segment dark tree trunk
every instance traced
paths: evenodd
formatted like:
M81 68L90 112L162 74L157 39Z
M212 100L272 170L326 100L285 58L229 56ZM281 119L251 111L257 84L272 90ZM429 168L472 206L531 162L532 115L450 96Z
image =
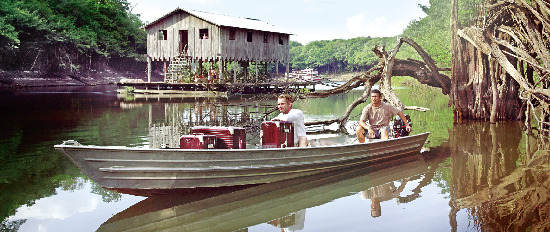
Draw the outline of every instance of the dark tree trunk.
M458 20L458 0L453 0L451 19L452 43L452 85L451 102L454 106L454 111L455 121L459 122L465 119L476 120L488 120L493 123L506 120L516 120L523 115L522 110L522 104L519 96L518 85L512 81L510 76L491 52L490 41L487 41L486 37L494 38L499 41L506 41L506 43L511 43L511 37L507 34L501 33L494 28L490 29L484 29L484 33L477 34L477 27L473 26L473 29L462 29ZM510 64L516 67L518 66L518 59L509 55L504 57ZM510 54L510 50L497 45L500 50L504 50L505 54Z

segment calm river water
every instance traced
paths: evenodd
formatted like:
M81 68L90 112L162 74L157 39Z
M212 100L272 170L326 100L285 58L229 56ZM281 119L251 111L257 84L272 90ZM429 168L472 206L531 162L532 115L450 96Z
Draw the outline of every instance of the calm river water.
M224 100L139 98L118 96L115 86L34 88L11 93L0 93L0 211L2 231L116 231L120 230L151 231L169 230L174 231L526 231L549 230L550 208L547 200L550 195L549 160L548 152L538 150L534 140L522 133L522 124L513 122L493 124L478 122L453 124L447 97L434 90L411 87L396 90L405 104L431 108L428 112L404 112L412 115L413 133L432 132L423 152L395 161L373 164L365 167L274 184L257 186L230 192L217 192L150 198L121 194L103 190L85 176L65 157L53 149L53 145L72 139L84 144L136 146L177 146L174 138L188 132L189 127L196 125L244 126L247 130L248 146L253 147L258 143L259 116L271 109L276 101L272 95L251 98L246 96ZM322 99L300 99L293 107L303 109L307 121L325 120L339 117L350 103L361 95L361 91L352 91L346 94ZM333 133L317 133L318 128L307 128L310 140L339 136ZM351 114L351 120L357 120L364 103Z

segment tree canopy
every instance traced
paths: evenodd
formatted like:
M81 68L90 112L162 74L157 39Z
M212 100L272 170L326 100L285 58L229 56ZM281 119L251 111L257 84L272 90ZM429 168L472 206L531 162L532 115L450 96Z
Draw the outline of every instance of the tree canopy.
M0 68L5 70L32 69L35 65L39 68L54 71L60 67L71 65L75 67L81 64L78 60L91 59L95 61L105 58L113 58L122 57L137 58L146 51L146 39L145 32L139 28L143 25L138 15L132 13L129 3L125 0L2 0L0 4Z
M138 15L132 13L132 8L127 0L0 0L0 70L34 70L55 72L61 69L93 69L96 63L107 63L120 58L143 61L143 55L146 51L146 32L140 28L143 24ZM360 37L356 38L314 41L304 45L294 41L290 42L290 63L293 69L314 68L325 74L336 74L355 71L366 71L378 62L378 58L372 51L375 45L379 46L394 47L399 36L393 37ZM450 28L449 23L451 5L449 1L431 0L429 6L418 5L427 15L421 19L413 20L400 36L411 38L426 50L440 67L449 67L451 59L450 48ZM461 18L464 22L470 19L475 5L481 0L461 0ZM402 48L397 58L421 58L408 46Z
M390 37L360 37L346 40L342 39L316 41L303 45L297 42L292 41L290 44L290 59L291 66L295 69L314 68L323 73L337 73L355 71L366 71L378 62L379 58L371 50L376 46L384 46L389 48L396 45L399 37L403 36L411 39L418 43L434 60L441 67L450 67L451 61L450 20L451 6L451 1L431 0L429 6L419 4L418 7L422 9L426 16L420 19L414 20L410 22L401 35ZM462 0L461 11L461 19L465 22L472 19L473 10L479 0ZM407 58L420 59L420 57L410 46L404 46L400 51L397 56L404 59Z
M332 40L314 41L305 45L292 41L290 44L290 59L291 66L295 69L303 69L308 67L316 69L322 73L330 74L353 71L365 71L374 65L379 60L371 50L376 45L384 45L391 46L396 44L396 37L384 37L380 38L362 37L358 37L349 40L339 39Z

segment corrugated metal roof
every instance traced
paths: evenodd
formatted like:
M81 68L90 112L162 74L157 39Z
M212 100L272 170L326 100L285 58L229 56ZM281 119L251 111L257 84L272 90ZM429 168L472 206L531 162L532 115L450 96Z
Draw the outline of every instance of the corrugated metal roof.
M257 19L244 18L240 17L235 17L212 13L190 10L186 9L176 8L175 10L148 24L144 26L145 29L177 12L182 11L186 12L199 18L216 25L221 26L241 28L261 31L274 32L285 34L293 34L289 32L276 27L275 26L261 21Z

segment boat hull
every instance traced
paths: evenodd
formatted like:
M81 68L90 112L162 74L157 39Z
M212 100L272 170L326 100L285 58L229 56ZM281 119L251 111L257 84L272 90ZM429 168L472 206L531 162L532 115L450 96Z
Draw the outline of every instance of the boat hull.
M230 191L217 189L213 191L147 198L110 218L98 228L97 232L106 231L111 232L120 231L250 231L247 228L263 223L277 221L282 222L287 220L276 220L287 218L297 212L306 212L310 208L322 205L340 198L357 194L362 191L382 188L389 183L400 182L404 185L409 180L414 180L424 173L429 171L429 167L421 154L410 154L405 157L377 162L370 163L361 167L330 171L304 177ZM389 193L397 198L399 191ZM281 227L287 227L282 224L277 225ZM296 223L303 225L303 221ZM418 182L419 186L424 182Z
M250 185L274 182L367 163L420 151L429 134L424 133L416 135L389 140L366 143L335 146L301 148L245 149L156 149L103 146L63 145L56 145L55 148L68 157L88 176L102 187L136 195L149 195L153 192L171 191L183 189L210 188Z

